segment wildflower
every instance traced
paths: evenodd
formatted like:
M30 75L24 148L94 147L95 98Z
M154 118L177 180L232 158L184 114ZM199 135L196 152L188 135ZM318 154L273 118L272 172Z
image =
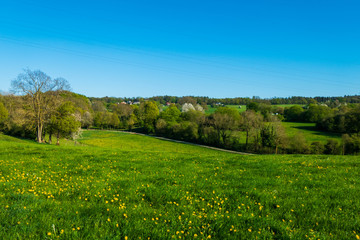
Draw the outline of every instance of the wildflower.
M47 235L50 236L51 234L51 232L48 232Z

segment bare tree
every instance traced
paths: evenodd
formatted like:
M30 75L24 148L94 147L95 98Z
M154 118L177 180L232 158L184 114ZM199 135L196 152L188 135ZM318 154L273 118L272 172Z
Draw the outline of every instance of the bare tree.
M48 113L50 109L51 104L55 97L59 94L61 90L66 90L70 88L66 80L62 78L53 79L40 70L36 70L32 71L29 69L25 69L23 73L19 74L17 78L11 82L13 92L23 94L30 98L30 107L33 114L33 119L36 127L37 135L37 141L42 143L42 135L44 124L46 120Z

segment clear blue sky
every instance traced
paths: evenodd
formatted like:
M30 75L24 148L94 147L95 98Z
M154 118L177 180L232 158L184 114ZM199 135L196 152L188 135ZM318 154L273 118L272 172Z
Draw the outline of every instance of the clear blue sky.
M67 0L57 1L3 0L0 9L0 90L8 91L11 82L24 68L39 69L53 77L64 77L70 82L73 91L87 96L146 97L157 95L191 95L217 97L258 96L263 97L286 96L335 96L360 94L360 1L303 0L245 1L200 1L180 0L149 1Z

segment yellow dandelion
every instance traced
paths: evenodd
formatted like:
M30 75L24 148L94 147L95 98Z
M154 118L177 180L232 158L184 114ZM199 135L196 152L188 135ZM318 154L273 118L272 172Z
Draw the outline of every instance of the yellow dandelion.
M47 235L50 236L51 234L51 232L48 232Z

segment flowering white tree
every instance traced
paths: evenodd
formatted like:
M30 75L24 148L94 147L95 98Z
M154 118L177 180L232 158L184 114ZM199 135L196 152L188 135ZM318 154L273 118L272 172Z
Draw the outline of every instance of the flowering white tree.
M194 106L190 103L184 103L182 106L182 112L187 112L191 110L195 110Z
M197 111L204 112L204 110L202 106L198 104L196 104L195 109Z

